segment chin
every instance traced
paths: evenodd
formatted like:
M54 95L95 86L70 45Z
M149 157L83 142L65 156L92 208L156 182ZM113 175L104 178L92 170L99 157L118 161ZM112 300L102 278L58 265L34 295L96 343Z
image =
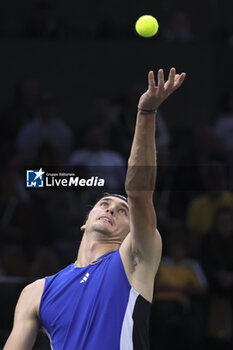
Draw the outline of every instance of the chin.
M111 230L106 227L105 225L99 224L94 224L92 228L93 231L100 233L106 236L110 236L111 234Z

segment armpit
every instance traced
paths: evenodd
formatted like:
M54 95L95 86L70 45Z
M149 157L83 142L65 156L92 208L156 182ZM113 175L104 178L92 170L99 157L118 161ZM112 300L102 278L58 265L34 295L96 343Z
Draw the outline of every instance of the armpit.
M138 250L140 249L134 249L131 251L130 258L130 272L131 274L134 273L138 265L142 260L142 256L140 251Z

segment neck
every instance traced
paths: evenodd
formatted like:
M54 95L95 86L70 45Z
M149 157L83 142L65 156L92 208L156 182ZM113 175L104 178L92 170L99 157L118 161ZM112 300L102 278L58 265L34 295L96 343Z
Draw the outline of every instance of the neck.
M75 263L75 267L84 267L88 265L92 262L99 258L101 256L109 252L118 250L120 246L121 245L117 242L113 242L99 241L88 239L87 235L84 233L79 249L76 262Z

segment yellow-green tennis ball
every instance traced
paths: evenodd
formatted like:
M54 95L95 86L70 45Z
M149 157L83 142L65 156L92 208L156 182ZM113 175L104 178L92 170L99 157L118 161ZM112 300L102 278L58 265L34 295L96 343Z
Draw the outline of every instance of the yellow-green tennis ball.
M150 15L143 15L145 16L141 16L137 21L135 25L136 32L141 36L147 38L154 36L158 31L159 25L157 19Z

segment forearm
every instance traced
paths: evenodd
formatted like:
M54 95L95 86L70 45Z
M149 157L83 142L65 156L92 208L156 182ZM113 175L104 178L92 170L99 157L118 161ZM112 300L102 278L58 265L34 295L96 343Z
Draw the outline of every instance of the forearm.
M156 174L156 156L155 133L155 123L156 113L152 113L147 115L142 114L139 110L137 117L136 126L130 156L128 162L128 167L126 179L126 191L129 196L137 193L141 194L152 195L154 190Z

